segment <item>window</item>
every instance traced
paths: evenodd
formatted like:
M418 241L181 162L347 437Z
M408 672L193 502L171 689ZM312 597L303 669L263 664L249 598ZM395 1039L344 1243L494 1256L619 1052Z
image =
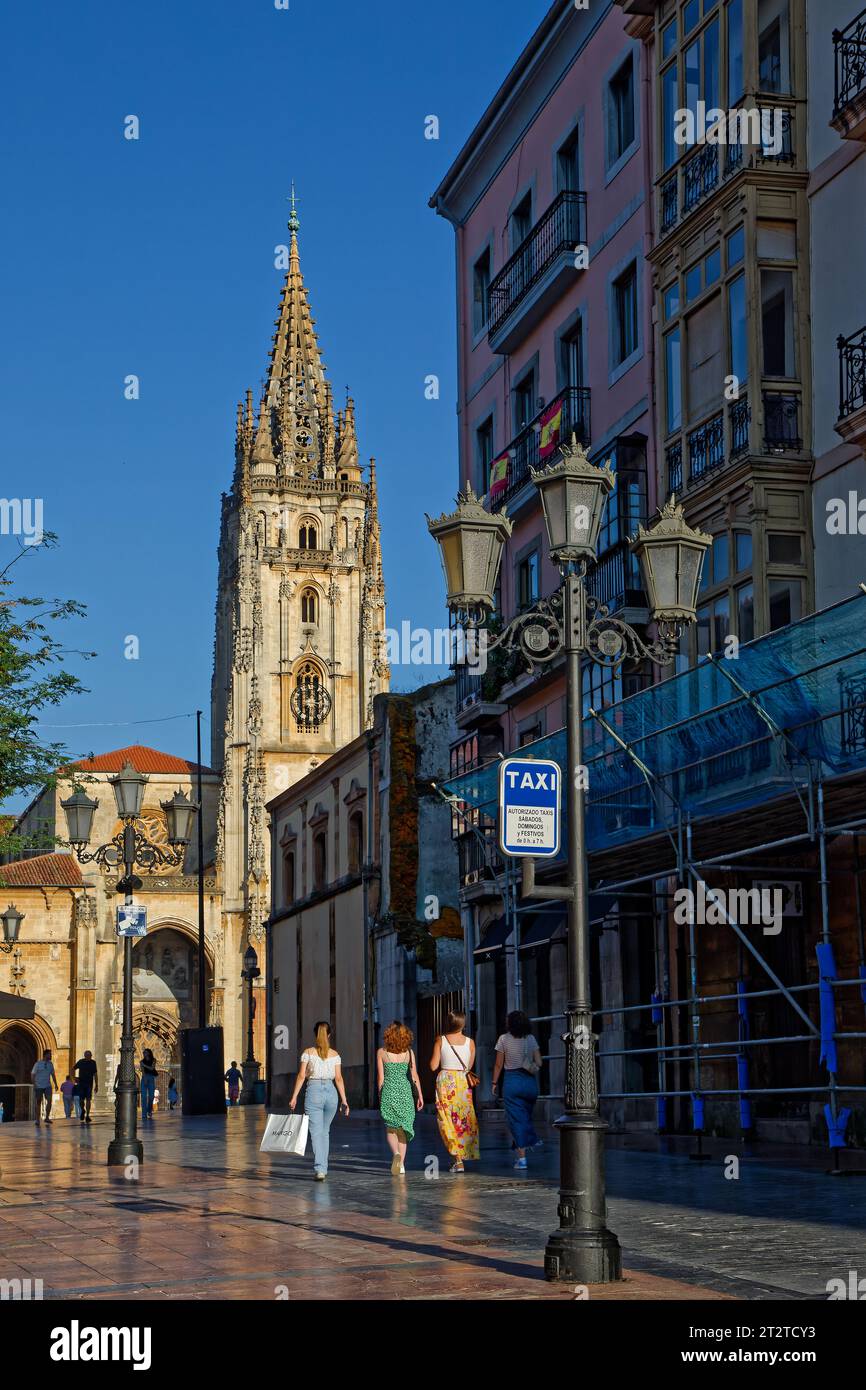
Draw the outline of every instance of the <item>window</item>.
M721 305L720 296L716 294L690 315L686 322L687 374L687 407L689 420L694 422L702 418L719 404L723 383L724 373L722 361Z
M748 378L748 345L746 324L745 275L739 275L728 285L728 302L730 349L730 374L734 375L741 384Z
M511 215L511 243L512 251L516 250L529 235L532 225L532 196L529 192L515 208Z
M711 653L723 652L726 638L730 633L730 607L728 595L725 594L710 604L705 605L697 611L697 654L699 659Z
M678 63L676 59L664 72L661 79L662 87L663 156L665 170L671 168L678 158L679 149L675 137L676 122L675 115L678 108Z
M638 342L637 279L637 266L633 263L614 283L614 365L618 366L624 362L637 350Z
M493 418L491 415L476 431L476 454L478 485L477 490L480 495L486 494L490 486L490 468L493 458Z
M701 264L699 263L686 272L685 279L685 300L687 304L699 295L702 289L702 271Z
M301 620L303 624L317 625L318 621L318 596L315 590L308 588L302 591L301 600Z
M292 708L296 719L298 732L318 732L331 707L330 697L322 685L320 672L313 662L304 662L298 669L292 701Z
M769 533L767 538L768 542L768 559L770 563L797 565L802 565L802 537L796 533Z
M771 579L768 584L769 608L769 627L772 631L798 621L802 616L802 584L799 580Z
M530 725L521 729L518 735L518 747L524 747L542 737L544 733L543 723L540 717Z
M515 387L513 391L514 432L518 434L529 425L535 414L536 391L535 386L535 373L532 369Z
M348 872L355 874L361 871L363 860L363 812L355 811L350 815L348 823Z
M790 79L788 55L788 7L786 0L758 0L758 49L759 91L778 93L790 91Z
M316 832L313 839L313 885L314 891L322 891L327 885L327 834L325 828Z
M705 552L700 587L700 593L727 579L729 574L728 545L728 533L714 536L711 547Z
M671 433L681 428L682 420L681 359L681 341L679 327L665 336L666 410L667 432Z
M705 257L704 266L705 284L708 288L719 279L721 274L721 254L718 248Z
M557 178L558 192L569 191L578 191L580 187L579 154L579 132L575 130L557 152Z
M795 373L794 355L793 310L794 281L792 272L773 269L762 269L761 274L761 298L764 375L791 378Z
M727 265L729 270L744 259L745 240L745 228L741 226L729 235L726 240L727 256Z
M285 904L293 903L296 895L295 882L295 854L293 849L284 851L283 862L283 893Z
M489 292L491 276L491 254L489 246L475 263L473 270L473 332L477 335L487 326L489 315Z
M561 357L562 379L566 387L577 388L583 384L583 346L582 323L579 319L577 324L561 342Z
M664 61L668 59L676 49L677 39L677 28L676 21L674 18L665 28L662 32L662 60Z
M752 583L740 586L735 592L737 611L737 635L740 643L752 641L755 635L754 610L754 591Z
M668 321L672 317L679 312L680 304L679 285L676 281L664 291L663 301L664 311L664 321Z
M744 91L743 47L743 0L730 0L726 7L727 17L728 107L734 107L742 96Z
M685 36L693 29L698 22L700 15L700 5L699 0L688 0L683 11L683 32Z
M518 561L516 569L516 588L517 606L520 612L531 606L539 598L539 550L534 550Z
M631 54L609 83L609 124L608 157L609 166L615 164L635 141L634 85L634 66Z
M750 570L752 566L752 536L750 531L735 531L735 557L737 573Z
M318 547L318 532L316 523L306 521L301 523L299 530L299 548L303 550L316 550Z
M719 23L717 18L705 28L702 38L703 46L703 98L708 110L719 108L720 93L719 76Z

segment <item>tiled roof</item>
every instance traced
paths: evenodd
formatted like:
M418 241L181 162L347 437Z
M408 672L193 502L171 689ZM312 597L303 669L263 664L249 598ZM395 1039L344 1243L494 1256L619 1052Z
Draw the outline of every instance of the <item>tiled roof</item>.
M101 772L119 772L126 762L130 762L136 771L143 773L195 773L197 769L196 763L141 745L133 745L128 747L98 755L74 764L76 768L86 771ZM213 771L208 767L202 764L202 773L209 773Z
M0 865L0 892L4 886L82 886L82 879L77 861L72 855L63 853L36 856Z

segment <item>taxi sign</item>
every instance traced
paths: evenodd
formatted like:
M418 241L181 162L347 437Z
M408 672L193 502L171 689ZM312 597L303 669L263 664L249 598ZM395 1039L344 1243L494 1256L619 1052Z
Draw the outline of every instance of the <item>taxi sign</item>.
M501 851L508 856L556 857L560 848L561 767L551 760L511 757L503 760L500 768L499 799L499 838Z

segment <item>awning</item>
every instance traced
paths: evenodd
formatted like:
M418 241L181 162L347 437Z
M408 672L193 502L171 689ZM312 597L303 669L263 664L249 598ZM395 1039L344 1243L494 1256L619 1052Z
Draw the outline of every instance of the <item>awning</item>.
M13 1019L32 1019L35 1014L35 1001L31 999L14 995L8 993L0 992L0 1019L8 1020Z
M506 942L512 933L512 924L503 916L491 920L488 924L482 941L473 951L473 956L483 956L492 951L497 951L503 949Z
M551 910L521 915L520 951L549 943L554 939L564 939L567 931L567 920L564 907Z

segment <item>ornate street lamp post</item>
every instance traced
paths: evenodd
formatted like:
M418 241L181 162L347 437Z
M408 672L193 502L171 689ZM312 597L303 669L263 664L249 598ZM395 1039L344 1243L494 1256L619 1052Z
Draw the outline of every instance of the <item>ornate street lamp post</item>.
M0 916L0 920L3 924L3 933L4 941L0 943L0 952L11 953L17 941L20 925L26 914L20 913L11 902L5 911Z
M259 1073L259 1065L254 1054L254 1026L255 1012L254 981L261 973L257 963L257 954L252 945L248 945L243 958L242 978L248 983L248 1010L247 1055L242 1065L243 1079L243 1088L242 1103L251 1104L254 1098L254 1089Z
M134 867L176 866L182 863L191 835L193 820L199 807L178 790L168 802L160 803L166 819L170 849L150 843L136 825L148 776L138 773L128 761L116 776L108 780L114 791L118 815L123 827L113 839L92 852L86 851L98 802L79 789L60 804L66 816L69 842L79 862L110 866L123 865L124 873L115 890L125 895L125 905L133 905L133 891L142 887L142 880L134 875ZM123 940L123 1014L114 1139L108 1144L108 1165L125 1165L130 1158L143 1162L143 1146L137 1135L136 1092L132 1022L132 936L126 935Z
M545 1253L545 1274L549 1280L590 1284L615 1281L622 1276L618 1237L607 1228L604 1171L604 1122L600 1115L590 992L588 902L583 765L581 664L584 657L612 670L642 657L662 666L674 660L684 628L693 621L703 557L711 538L689 527L673 496L649 531L641 527L631 546L641 562L651 615L657 626L657 639L648 641L586 591L586 569L594 559L606 501L616 482L611 467L594 467L573 435L571 445L561 445L555 462L531 475L541 497L551 556L561 571L561 588L516 617L487 646L488 652L499 646L520 653L531 670L541 670L562 655L566 665L568 850L567 881L563 886L535 886L534 859L524 858L523 895L566 901L568 921L568 968L565 1045L565 1114L555 1123L560 1132L559 1229L550 1236ZM468 485L452 514L427 523L439 543L448 593L448 605L463 628L482 624L493 608L493 594L503 547L512 527L504 513L490 515ZM474 577L475 591L467 595L467 574Z

